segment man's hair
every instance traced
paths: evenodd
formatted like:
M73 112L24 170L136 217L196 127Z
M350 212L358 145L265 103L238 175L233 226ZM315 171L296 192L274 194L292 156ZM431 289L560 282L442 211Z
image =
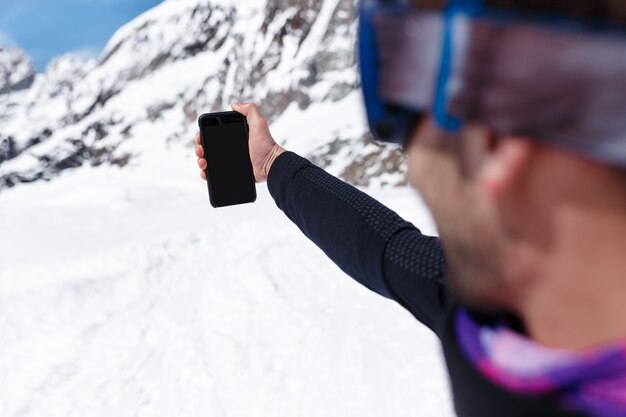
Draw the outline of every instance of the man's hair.
M520 11L546 13L557 13L576 18L585 18L601 20L616 23L626 23L626 0L486 0L485 2L488 6L495 7L500 7Z

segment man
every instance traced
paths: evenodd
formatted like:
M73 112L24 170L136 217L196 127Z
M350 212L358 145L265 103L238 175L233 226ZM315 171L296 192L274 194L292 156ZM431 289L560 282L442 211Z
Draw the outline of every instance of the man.
M232 109L246 115L250 128L250 151L257 182L265 181L279 208L344 271L373 291L399 302L441 338L448 367L458 416L626 416L626 34L620 26L626 22L626 5L623 1L575 0L421 0L413 1L363 1L361 5L360 54L364 96L372 130L379 139L401 143L408 156L410 182L430 208L440 231L440 239L426 236L378 202L275 143L255 104L234 104ZM207 168L201 146L195 147L201 170Z

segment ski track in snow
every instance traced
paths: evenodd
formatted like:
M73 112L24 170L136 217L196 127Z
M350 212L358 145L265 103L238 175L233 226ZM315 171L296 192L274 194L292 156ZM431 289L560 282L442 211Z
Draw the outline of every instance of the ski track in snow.
M121 170L111 166L70 171L53 182L24 185L0 195L0 416L153 416L303 416L444 416L453 416L440 349L435 337L397 304L370 292L340 271L276 207L264 184L258 185L259 198L255 204L216 210L209 206L205 185L195 179L197 175L191 155L172 157L170 170L148 164ZM407 189L368 190L428 233L435 232L419 200Z

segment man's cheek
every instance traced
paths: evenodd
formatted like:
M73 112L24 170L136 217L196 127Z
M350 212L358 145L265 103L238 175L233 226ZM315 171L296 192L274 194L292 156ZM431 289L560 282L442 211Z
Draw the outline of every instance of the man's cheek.
M412 187L421 192L429 176L429 171L428 167L429 161L419 149L413 149L411 153L408 156L408 179Z
M423 172L419 168L418 163L413 159L409 157L408 172L408 176L409 184L415 189L419 192L421 187L421 181L423 181Z

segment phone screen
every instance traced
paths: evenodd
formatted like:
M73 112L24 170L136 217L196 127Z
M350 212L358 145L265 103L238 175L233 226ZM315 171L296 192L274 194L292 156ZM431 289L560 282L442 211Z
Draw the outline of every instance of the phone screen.
M207 162L207 174L210 200L213 207L219 207L252 202L256 199L255 181L249 154L247 125L244 118L241 114L233 112L202 115L200 119L201 136Z

